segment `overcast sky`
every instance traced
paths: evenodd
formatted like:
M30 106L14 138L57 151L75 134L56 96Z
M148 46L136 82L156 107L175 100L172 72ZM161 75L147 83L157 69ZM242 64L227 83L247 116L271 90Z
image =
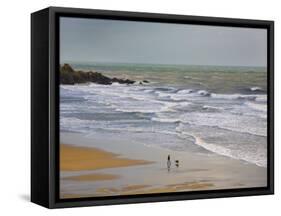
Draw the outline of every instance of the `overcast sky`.
M77 18L60 18L60 41L61 63L70 62L107 62L160 64L211 65L246 66L266 66L267 62L267 38L265 29L222 27L179 24L171 24L144 22L110 20Z

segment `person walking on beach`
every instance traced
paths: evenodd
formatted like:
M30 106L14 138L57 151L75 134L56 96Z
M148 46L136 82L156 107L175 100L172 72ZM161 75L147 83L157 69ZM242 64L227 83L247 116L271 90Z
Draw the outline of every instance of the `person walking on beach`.
M169 172L170 170L171 164L170 155L168 155L167 162L167 166Z

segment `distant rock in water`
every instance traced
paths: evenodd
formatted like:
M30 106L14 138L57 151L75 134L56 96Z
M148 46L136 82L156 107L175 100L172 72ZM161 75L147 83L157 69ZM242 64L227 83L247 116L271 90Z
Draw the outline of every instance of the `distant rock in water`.
M73 85L77 83L84 83L91 82L99 84L108 85L110 85L115 82L117 83L124 84L133 84L136 82L128 79L110 78L106 76L105 76L98 72L94 72L90 71L88 72L80 71L76 71L68 64L64 64L64 65L60 67L60 83L63 84Z

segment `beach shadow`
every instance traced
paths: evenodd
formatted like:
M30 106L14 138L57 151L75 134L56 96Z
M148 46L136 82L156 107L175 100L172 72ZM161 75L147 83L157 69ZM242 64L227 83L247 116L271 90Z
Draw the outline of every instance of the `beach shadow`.
M20 197L20 199L24 201L30 202L30 195L28 194L22 194L18 196Z

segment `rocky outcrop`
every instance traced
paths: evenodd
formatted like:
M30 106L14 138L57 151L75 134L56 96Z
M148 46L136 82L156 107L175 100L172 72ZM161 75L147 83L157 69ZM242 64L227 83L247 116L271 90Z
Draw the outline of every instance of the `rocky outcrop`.
M71 85L81 83L93 82L94 83L106 85L110 85L113 83L128 84L132 84L136 82L128 79L110 78L98 72L94 72L90 71L88 72L80 71L76 71L68 64L64 64L64 65L60 67L60 83L63 84L67 84Z

